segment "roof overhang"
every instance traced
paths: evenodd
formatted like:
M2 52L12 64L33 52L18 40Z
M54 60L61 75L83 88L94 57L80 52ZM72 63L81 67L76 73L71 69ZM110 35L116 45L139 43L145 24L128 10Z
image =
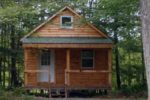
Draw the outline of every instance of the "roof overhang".
M39 49L46 48L90 48L88 49L93 48L112 48L112 44L111 43L107 44L109 43L105 44L107 43L99 44L79 44L75 43L77 44L67 43L65 44L23 44L23 48L35 48Z
M90 37L28 37L30 38L25 38L22 40L23 44L61 44L65 43L64 44L68 43L77 44L94 44L109 43L113 43L111 42L113 41L108 38L104 38Z
M112 40L108 39L110 38L105 38L89 37L29 37L27 38L26 38L22 40L23 46L25 48L112 48Z

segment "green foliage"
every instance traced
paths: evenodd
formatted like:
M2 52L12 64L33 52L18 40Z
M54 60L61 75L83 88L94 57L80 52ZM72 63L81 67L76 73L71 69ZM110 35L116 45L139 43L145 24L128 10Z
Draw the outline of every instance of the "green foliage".
M23 95L22 95L20 100L34 100L34 97L33 96Z
M32 96L26 95L24 90L21 88L16 88L14 89L12 90L14 91L7 91L3 89L0 89L0 100L32 100L36 99Z
M146 88L146 84L142 85L144 84L135 84L137 85L127 86L126 85L122 86L122 89L120 91L121 93L127 96L142 96L146 96L146 91L145 91L147 87ZM141 95L139 95L139 94L140 94Z
M139 9L139 0L98 0L97 8L96 9L92 18L91 19L97 27L100 27L107 32L110 37L114 40L114 52L117 47L119 51L118 55L119 59L121 83L127 85L129 88L133 86L130 85L140 84L143 82L145 82L144 77L144 66L142 56L142 50L141 39L140 28ZM114 71L116 71L116 66L115 59L114 58L113 63L114 61L113 66ZM116 34L118 40L116 44L116 39L114 34ZM100 19L100 22L97 21ZM116 56L112 57L115 58L115 57ZM115 51L114 54L116 53Z
M19 87L18 88L14 88L13 90L13 94L16 96L21 96L21 95L26 93L24 89L25 88Z

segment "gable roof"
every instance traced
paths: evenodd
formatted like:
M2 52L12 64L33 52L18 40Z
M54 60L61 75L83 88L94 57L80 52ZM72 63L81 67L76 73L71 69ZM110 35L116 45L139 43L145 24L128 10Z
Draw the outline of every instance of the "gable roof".
M74 10L67 6L65 6L65 7L61 9L55 14L49 18L48 19L48 20L44 22L31 31L30 33L24 36L21 40L22 42L23 40L24 39L28 37L38 30L39 29L50 21L59 14L63 11L66 10L66 9L70 11L80 18L82 18L79 14L74 11ZM91 23L87 22L88 25L95 30L104 37L107 38L109 37L106 35L98 29L93 25Z

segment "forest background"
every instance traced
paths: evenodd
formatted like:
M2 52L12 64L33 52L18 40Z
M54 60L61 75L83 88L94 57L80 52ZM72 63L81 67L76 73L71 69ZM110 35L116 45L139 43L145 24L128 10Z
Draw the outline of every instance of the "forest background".
M41 23L46 20L56 12L60 9L65 6L69 6L79 13L81 16L85 17L85 20L93 24L99 29L108 35L113 41L113 74L112 81L113 85L112 90L117 93L120 92L126 95L131 95L139 93L146 93L147 89L144 62L143 54L143 50L141 34L140 11L139 7L140 7L140 0L0 0L0 87L10 89L14 87L22 87L24 79L23 74L23 51L20 40L24 35L28 33L34 28Z

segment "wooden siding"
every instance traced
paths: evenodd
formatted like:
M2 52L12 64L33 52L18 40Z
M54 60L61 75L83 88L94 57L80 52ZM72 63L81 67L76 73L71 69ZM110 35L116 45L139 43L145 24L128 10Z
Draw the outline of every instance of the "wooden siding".
M64 86L65 82L65 75L66 61L66 50L64 49L56 49L55 52L55 77L56 83L55 81L56 84L54 85L60 86Z
M86 23L82 21L84 19L80 19L80 17L75 14L67 9L65 10L58 15L56 16L49 22L36 31L32 36L43 37L103 37L98 31L93 28L88 24L84 24ZM60 16L72 16L73 18L73 28L71 29L66 29L60 28Z
M36 70L38 66L38 50L37 49L33 49L29 48L31 49L24 49L24 58L25 62L24 60L25 66L24 70L26 71L27 70ZM35 73L28 73L26 74L25 75L25 84L26 82L25 86L27 84L33 86L35 86L37 83L37 74Z
M108 70L109 69L108 66L108 50L110 49L95 49L95 70Z
M75 73L77 72L74 72L70 73L69 79L70 77L70 81L69 84L70 82L70 87L75 87L88 88L93 87L91 88L102 87L109 87L108 82L108 73L104 73L96 72L92 73L90 72L84 73L86 72L81 72Z
M108 67L112 67L111 66L108 61L108 57L110 59L108 56L108 51L110 51L110 49L94 49L95 53L94 64L94 68L91 70L82 70L81 65L81 60L80 56L81 52L82 49L55 49L55 82L50 86L55 87L64 87L65 85L65 74L67 63L67 50L69 50L70 54L70 66L67 72L69 75L68 80L69 84L68 85L69 87L78 88L82 87L85 88L93 87L94 88L99 87L97 88L110 87L110 82L111 76L110 78L111 73L111 69ZM25 49L25 70L36 70L38 65L38 50L29 48L30 49ZM32 73L32 75L31 76L27 74L28 76L25 80L25 82L27 82L26 86L30 85L35 86L48 87L49 84L47 83L38 83L37 80L36 73Z
M82 69L81 64L81 56L80 58L81 50L83 49L71 49L70 66L70 70L77 70L73 72L70 72L69 77L69 85L72 87L76 87L74 86L81 87L107 87L111 86L109 84L109 75L110 71L108 65L108 50L110 49L94 49L95 54L94 59L94 68L92 70L88 70L88 71Z
M78 70L79 69L80 70L81 66L80 68L80 64L81 58L80 60L80 55L81 51L80 53L81 49L71 49L70 60L70 69L73 70Z
M94 54L95 52L94 57L95 57L94 60L94 69L92 70L108 70L108 49L94 49ZM72 70L81 69L81 61L80 54L82 49L71 49L71 59L70 57L71 61L71 66L70 66Z

